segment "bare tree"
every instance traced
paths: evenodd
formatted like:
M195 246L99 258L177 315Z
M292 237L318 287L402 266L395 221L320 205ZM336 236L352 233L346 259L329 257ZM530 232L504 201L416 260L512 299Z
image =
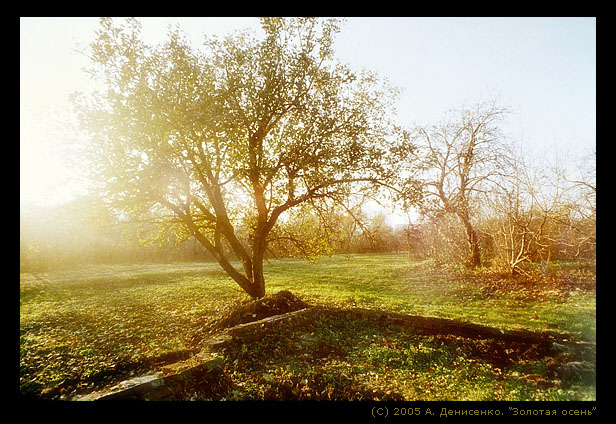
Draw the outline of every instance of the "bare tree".
M583 251L587 251L591 255L596 256L596 149L590 154L582 159L578 168L578 176L565 176L564 179L571 184L572 200L568 205L570 221L569 225L575 235L576 257Z
M464 227L469 250L469 266L474 267L481 266L481 257L479 240L473 224L473 206L477 195L486 192L487 185L494 177L503 175L503 169L508 166L509 159L501 139L499 124L507 110L497 106L493 102L479 104L472 108L465 108L456 112L454 118L429 128L421 127L417 128L415 134L418 141L423 146L426 169L424 213L454 213Z
M495 261L508 267L511 274L525 273L520 266L523 262L530 261L531 252L546 248L541 236L552 206L545 204L537 206L537 194L536 187L539 183L536 175L532 175L520 154L510 157L511 173L499 179L499 183L492 186L489 196L485 197L482 206L482 219L481 230L490 239Z
M593 166L583 169L577 180L571 178L555 154L548 162L541 157L525 158L521 151L510 157L511 172L500 179L498 183L492 186L490 195L485 197L481 206L482 221L481 230L491 241L496 261L508 266L512 274L526 272L519 266L525 262L541 262L542 272L546 277L550 259L579 259L593 254L596 241L596 213L595 202L596 188L593 176Z

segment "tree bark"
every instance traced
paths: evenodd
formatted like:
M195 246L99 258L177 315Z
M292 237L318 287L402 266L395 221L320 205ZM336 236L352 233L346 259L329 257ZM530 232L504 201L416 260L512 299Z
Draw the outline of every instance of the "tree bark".
M464 214L458 214L458 215L464 226L469 246L469 251L470 255L469 262L470 265L473 269L481 266L481 258L478 238L469 218Z
M253 292L249 294L254 298L261 298L265 296L265 281L263 273L263 262L265 250L264 248L260 250L253 253L253 269L252 274L253 280L252 284Z

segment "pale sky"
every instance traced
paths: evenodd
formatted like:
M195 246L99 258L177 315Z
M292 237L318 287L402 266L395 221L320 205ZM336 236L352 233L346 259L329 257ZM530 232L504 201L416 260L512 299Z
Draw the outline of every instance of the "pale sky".
M503 130L511 137L538 154L557 154L563 159L578 158L591 152L596 142L596 18L361 18L347 18L335 44L338 59L357 70L364 68L375 71L393 85L403 89L398 108L398 123L410 127L417 124L430 125L441 121L448 110L497 97L500 105L510 107L512 112ZM84 188L69 167L57 122L69 116L68 97L72 91L89 91L93 88L82 68L86 65L85 58L73 53L77 43L85 44L93 40L98 18L20 18L20 180L21 206L62 204ZM163 41L168 24L178 24L191 38L195 47L200 45L203 33L222 34L245 28L259 29L258 18L141 18L144 36L150 41Z

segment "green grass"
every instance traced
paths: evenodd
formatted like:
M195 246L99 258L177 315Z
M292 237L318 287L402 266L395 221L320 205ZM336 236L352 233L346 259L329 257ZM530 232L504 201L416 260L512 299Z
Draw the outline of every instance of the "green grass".
M297 260L272 261L267 268L269 291L275 292L281 289L290 289L302 297L317 302L355 304L362 307L381 308L403 313L456 319L508 329L523 328L538 330L556 329L566 332L584 333L585 338L595 340L595 292L571 291L564 300L561 292L548 293L539 298L530 296L522 291L487 293L481 284L471 284L455 275L434 270L430 261L410 263L406 255L396 254L378 255L354 255L323 258L314 264Z
M22 274L20 284L20 333L21 375L35 387L60 385L77 380L82 384L83 377L99 374L115 368L121 369L126 363L147 368L150 363L175 352L185 353L198 348L199 329L204 328L230 305L244 297L214 264L173 264L165 267L158 265L127 267L91 267L86 270L80 269L72 273Z
M581 384L564 386L557 384L546 384L547 363L545 358L533 352L522 354L523 360L506 366L496 367L488 361L495 343L488 341L472 341L452 336L424 336L403 332L365 320L351 320L340 318L323 317L304 324L305 334L290 330L270 334L246 350L237 345L227 353L229 360L226 370L231 382L228 400L275 400L284 399L319 400L392 400L425 401L450 400L488 401L551 400L589 400L595 398L594 386ZM306 343L306 334L312 335L314 342Z
M129 375L155 369L159 364L186 357L199 349L199 342L218 317L248 298L214 263L174 263L101 266L86 266L69 270L20 275L20 380L22 393L35 395L47 389L57 396L90 390ZM294 259L274 260L266 264L267 295L288 289L308 303L366 307L404 313L449 318L510 329L523 328L573 333L586 340L595 340L595 294L593 290L571 289L531 291L522 284L506 290L494 284L485 284L490 273L478 273L473 280L436 269L431 262L412 262L403 254L325 257L314 263ZM593 387L576 388L572 393L559 388L541 390L514 375L534 374L527 369L513 369L503 376L494 374L484 362L474 362L469 353L451 353L453 347L434 339L409 336L372 327L367 323L350 322L339 324L325 322L311 330L323 340L336 344L346 344L347 356L324 367L318 376L319 396L351 395L350 387L376 388L412 399L420 395L429 400L471 398L475 400L493 399L497 392L504 399L594 399ZM277 360L266 374L280 381L287 379L292 390L306 394L312 393L302 381L314 381L313 363L302 361L300 355ZM267 379L258 383L252 391L241 388L251 398L266 398ZM262 358L280 342L272 339L270 345L260 343L248 352ZM229 374L248 383L252 375L239 365L229 370ZM333 382L345 369L354 370L343 389ZM416 352L410 347L420 342L428 349ZM557 272L566 274L575 267L563 265ZM384 346L375 343L374 335L387 339ZM390 381L383 388L376 381ZM525 367L540 366L530 362Z

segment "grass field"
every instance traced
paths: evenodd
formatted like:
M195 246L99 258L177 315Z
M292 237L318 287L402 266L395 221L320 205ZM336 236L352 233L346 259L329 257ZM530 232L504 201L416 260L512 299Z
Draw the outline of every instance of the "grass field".
M20 275L20 386L22 395L64 398L99 388L132 375L148 372L198 351L200 341L220 316L249 299L214 263L175 263L89 266L60 271ZM304 346L296 334L274 334L253 346L225 353L225 372L233 386L224 399L359 399L372 398L420 400L595 400L595 384L583 381L565 385L548 377L548 359L526 352L502 370L488 361L489 343L452 337L422 336L401 332L369 322L325 319L306 323L305 333L320 340L316 345ZM353 306L467 321L507 329L547 330L571 334L585 341L595 341L596 327L595 271L570 264L555 264L547 283L509 280L491 270L469 273L447 272L428 261L410 261L404 253L324 257L315 263L292 259L274 260L266 264L267 295L288 289L308 304L325 304L346 307ZM323 355L323 346L329 346L328 355Z

